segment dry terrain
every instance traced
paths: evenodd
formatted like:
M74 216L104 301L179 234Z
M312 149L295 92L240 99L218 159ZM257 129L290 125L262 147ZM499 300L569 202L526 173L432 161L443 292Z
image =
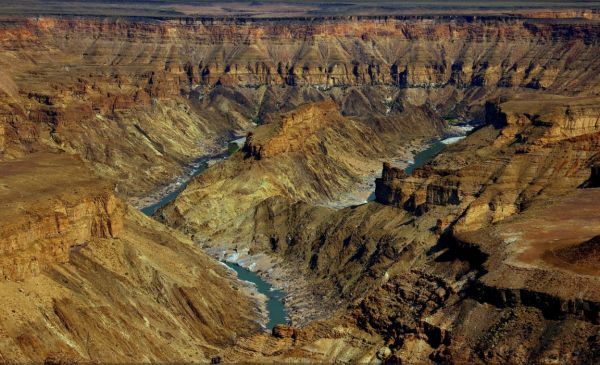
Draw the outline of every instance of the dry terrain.
M600 357L599 213L600 159L600 6L593 2L432 2L422 6L413 2L217 2L153 1L151 7L140 2L52 2L27 1L0 5L0 291L4 302L0 314L0 362L216 362L563 363L597 363ZM225 258L242 263L285 292L284 303L292 322L265 333L265 299L214 258ZM243 147L191 179L177 197L150 218L139 212L140 206L158 199L190 173L190 165L226 151L227 142L245 136ZM408 174L403 168L434 140L460 135L466 121L476 121L477 127ZM363 202L371 191L376 200Z

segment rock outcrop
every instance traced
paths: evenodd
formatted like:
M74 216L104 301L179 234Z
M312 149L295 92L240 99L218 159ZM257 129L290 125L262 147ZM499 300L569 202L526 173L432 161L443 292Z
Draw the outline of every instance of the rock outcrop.
M3 219L2 232L2 257L0 265L0 273L4 280L22 280L27 277L37 275L42 270L52 264L68 262L69 254L72 249L86 244L94 238L116 238L122 228L123 220L114 195L101 195L88 198L83 198L81 202L73 206L56 204L53 211L47 211L47 216L43 213L32 219L31 215L17 216L18 220L12 219Z
M416 170L409 177L384 164L382 178L377 180L376 189L377 202L402 207L415 211L423 211L436 206L460 205L469 207L466 214L462 217L456 229L469 229L463 226L499 221L524 209L535 198L551 189L564 192L584 183L589 176L590 160L594 158L593 152L599 130L595 123L599 115L596 98L569 98L550 96L539 98L522 96L499 104L488 103L486 119L488 125L475 132L471 138L447 149L448 153L434 159L430 165ZM468 156L466 151L477 148L477 157Z
M102 181L86 168L80 159L65 155L37 153L29 158L0 163L2 218L0 224L0 290L4 303L0 312L0 331L4 339L0 345L0 358L6 362L121 362L174 361L207 362L222 348L234 343L236 337L257 331L257 304L229 271L198 250L189 239L147 218L115 197L112 184Z
M388 162L384 162L381 177L375 180L376 188L375 193L376 201L389 205L397 205L404 200L402 194L398 185L399 181L407 176L406 172L402 168L392 167Z
M65 17L10 18L0 23L0 232L0 291L4 300L0 315L0 359L7 362L150 362L267 361L494 363L597 363L600 355L600 287L598 281L597 152L600 148L600 77L596 67L600 33L597 11L539 11L527 15L438 13L425 16L340 17L243 19L211 18L110 19ZM277 326L272 335L258 333L257 304L226 268L207 257L196 245L218 252L228 250L269 258L264 272L285 271L292 326ZM419 141L442 135L448 125L441 117L486 118L486 123L410 174L385 162L376 186L376 202L335 205L337 198L379 170L382 161L413 153ZM178 175L196 156L216 151L220 140L234 137L253 128L242 150L196 177L174 201L156 214L169 228L128 207L119 197L141 196ZM98 179L87 167L108 180Z
M361 331L357 336L381 335L381 341L370 344L370 354L385 356L388 361L453 362L460 363L513 361L517 363L540 362L592 362L597 359L595 334L598 329L598 306L597 258L595 253L597 188L578 189L590 176L590 166L596 165L599 131L593 128L587 117L570 119L568 110L579 109L577 115L593 115L597 104L594 98L537 98L529 96L488 105L488 123L409 174L386 163L377 185L377 202L342 210L328 211L300 204L283 207L271 203L271 212L256 217L263 221L257 230L277 243L274 253L303 269L303 275L313 282L327 301L337 300L350 306L325 321L332 326L350 323ZM339 318L340 313L352 313L352 320ZM298 351L308 345L289 345Z
M526 306L539 308L546 317L554 319L575 318L596 324L600 324L600 301L596 265L598 258L594 248L598 229L594 223L597 218L594 206L599 193L598 189L584 189L550 201L546 205L533 207L509 221L479 230L457 234L457 246L467 246L480 251L487 259L482 263L485 273L473 290L473 296L482 301L505 307ZM583 292L580 288L588 288Z
M312 136L320 129L326 128L329 124L343 119L336 104L332 101L312 104L307 104L279 117L279 119L269 121L264 128L258 128L255 132L251 132L248 136L244 145L242 151L246 153L246 157L252 157L258 160L275 156L281 153L288 152L292 153L301 150L308 139Z
M254 226L263 224L256 217L261 214L264 201L278 203L282 199L290 203L301 201L311 204L326 205L334 204L337 196L362 184L364 179L376 171L377 160L385 156L397 156L407 152L400 144L392 144L388 141L425 138L442 133L446 124L439 118L431 119L426 107L411 107L395 118L382 118L375 123L341 115L337 105L330 101L305 104L287 113L270 115L267 123L256 128L248 137L241 151L194 179L175 201L164 208L158 215L166 223L196 235L204 245L230 243L235 247L241 248L255 240L254 246L271 246L268 236L258 236ZM412 123L421 123L420 128L412 128ZM263 212L268 217L274 213ZM268 202L264 209L270 210ZM212 211L210 215L204 214L208 210Z
M582 20L574 21L558 17L552 21L500 15L477 17L463 16L405 17L317 18L308 23L303 19L211 19L113 20L98 18L39 17L4 19L0 25L0 92L4 95L0 109L1 160L15 158L31 152L58 149L80 154L92 167L118 182L120 195L145 196L157 186L171 182L198 156L213 153L223 138L245 132L271 112L287 111L305 103L333 97L344 113L365 117L400 113L404 104L431 105L443 113L480 112L483 100L518 89L563 94L594 94L600 81L591 65L597 53L598 25L577 11Z
M176 20L143 24L100 20L57 19L47 18L6 23L2 33L2 40L11 44L44 41L46 37L79 35L79 44L95 35L99 40L87 49L84 56L88 59L107 59L118 64L134 61L138 54L134 51L150 39L162 47L169 43L177 45L176 53L162 55L168 63L163 70L153 70L144 76L148 83L143 90L149 95L162 96L179 93L181 86L186 84L259 85L269 84L286 85L312 84L325 87L373 84L388 84L403 87L438 87L454 85L460 88L478 86L545 88L562 88L561 79L575 82L573 70L584 64L597 46L595 42L600 29L592 22L549 22L541 20L494 17L470 18L466 17L441 16L429 19L407 17L349 18L319 18L309 24L302 19L258 20L240 21L221 19ZM103 47L116 38L125 40L133 46L119 55L105 55ZM184 52L183 39L203 52ZM491 50L484 59L476 58L485 50ZM555 52L564 44L568 45L567 52ZM334 41L327 37L342 36ZM445 54L440 53L442 46L446 50ZM572 62L567 69L564 62ZM410 44L419 44L417 49ZM554 54L563 55L557 59Z

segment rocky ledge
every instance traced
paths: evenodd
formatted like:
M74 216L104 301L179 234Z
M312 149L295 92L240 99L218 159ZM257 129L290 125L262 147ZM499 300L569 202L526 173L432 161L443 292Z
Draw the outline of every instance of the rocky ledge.
M600 216L597 210L597 202L600 197L600 188L579 190L541 205L533 207L520 215L499 224L479 230L456 234L456 242L459 252L480 251L477 255L471 253L470 257L480 257L482 275L472 289L471 295L476 299L502 307L530 306L540 309L548 318L557 319L574 318L600 324L600 275L597 237L600 233Z
M0 248L0 294L4 300L0 311L0 331L4 339L0 344L0 360L11 363L42 362L54 363L67 362L144 362L153 361L208 362L219 349L234 343L237 337L259 331L257 307L248 290L237 282L231 272L196 248L188 238L157 223L115 198L113 184L104 182L87 169L80 159L64 154L37 153L30 159L18 159L0 164Z
M265 158L272 157L278 154L286 152L294 152L302 149L307 139L317 131L324 128L333 123L342 119L340 112L337 106L332 100L316 103L308 103L290 112L276 116L272 116L267 124L249 133L242 150L246 155L246 157L252 157L259 160Z
M0 233L0 276L7 280L21 280L38 274L50 265L68 262L71 251L87 245L95 238L117 238L123 228L124 206L118 202L113 193L114 187L98 180L77 163L76 159L66 155L34 154L31 161L16 160L4 163L0 175L2 186L0 193ZM73 194L72 186L76 186L81 194ZM54 182L49 186L48 181Z

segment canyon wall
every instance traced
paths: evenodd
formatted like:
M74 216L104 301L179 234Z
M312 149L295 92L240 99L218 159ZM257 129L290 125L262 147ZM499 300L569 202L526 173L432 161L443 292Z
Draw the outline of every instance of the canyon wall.
M70 250L77 246L84 245L94 238L116 238L121 231L123 223L122 213L118 213L119 208L112 194L98 192L99 195L84 198L74 206L57 204L53 210L44 211L40 209L40 214L33 222L30 216L17 215L17 219L5 219L1 228L2 234L2 257L0 265L0 275L6 280L22 280L27 277L38 274L49 265L57 263L64 263L68 261Z
M158 96L178 94L182 86L219 83L227 85L310 84L326 87L384 83L408 87L438 87L451 84L459 87L482 86L508 87L517 86L558 90L581 83L595 86L599 79L589 70L588 78L582 78L573 71L594 62L591 57L597 46L596 39L600 29L592 22L552 21L493 16L476 18L435 16L430 18L409 17L319 18L310 23L297 19L264 20L184 19L139 23L122 21L44 18L5 24L1 40L12 47L38 43L48 44L56 42L56 36L81 46L87 43L82 60L116 66L130 64L142 65L156 62L159 55L162 68L139 76L149 84L142 85L146 94ZM126 41L127 46L114 55L108 46L116 40ZM78 40L70 40L75 33Z
M484 225L491 222L497 222L527 208L533 200L544 194L565 192L582 184L589 176L599 129L597 121L600 114L596 98L568 98L550 95L539 97L520 95L499 104L488 103L486 119L488 125L476 131L470 140L480 139L490 144L478 147L476 156L459 155L474 147L462 142L448 148L448 154L441 155L428 166L417 169L410 177L385 164L382 176L376 183L376 200L383 204L398 206L412 211L423 212L435 206L453 205L470 207L454 229L471 229L471 225ZM488 166L482 169L482 158ZM499 150L510 159L498 154Z
M208 362L221 348L234 344L236 336L258 332L259 305L255 298L250 298L250 289L239 283L230 271L212 260L202 252L186 237L151 220L116 198L113 185L94 176L80 160L64 154L35 153L29 159L18 159L0 164L2 218L0 224L0 241L2 257L0 261L0 289L4 302L0 314L0 332L3 338L0 348L0 359L5 362L126 362L173 361Z
M333 211L301 202L290 204L281 200L267 200L257 207L255 217L259 221L254 232L269 237L271 244L262 246L295 267L311 282L325 302L338 301L337 311L330 310L326 322L332 329L347 326L366 331L358 337L381 336L383 341L366 344L378 358L391 361L471 363L476 362L593 362L596 358L599 298L595 242L598 231L596 205L599 190L590 186L597 157L599 131L594 125L598 102L596 97L533 96L528 93L487 105L487 122L461 141L448 147L424 166L409 174L389 163L384 163L382 177L377 180L376 202ZM284 356L294 357L294 350L309 349L316 344L299 343ZM324 359L336 358L324 344ZM351 335L341 335L338 344L350 341Z
M406 17L319 18L309 23L302 19L230 20L225 19L129 20L47 17L35 18L5 18L0 25L1 104L0 109L2 159L15 158L34 151L63 150L79 154L97 170L118 183L119 192L128 196L141 196L174 179L198 156L216 152L225 139L244 134L272 112L288 111L303 103L332 98L345 114L370 118L374 116L397 115L405 105L433 105L439 114L479 115L486 98L521 90L570 94L594 94L600 81L595 71L598 27L591 21L529 19L497 16L471 17Z
M270 115L267 123L256 128L249 135L241 151L196 177L174 201L158 212L157 217L169 225L194 235L199 242L207 247L228 248L246 248L271 247L270 238L255 227L263 224L260 217L264 214L270 217L274 214L262 211L262 205L284 201L290 204L301 201L312 205L335 206L346 206L363 202L369 193L359 200L347 192L353 192L367 184L379 165L378 159L388 156L395 157L409 154L409 148L422 139L435 135L440 136L447 126L443 119L433 116L429 108L412 106L395 116L381 116L373 120L366 120L342 115L338 106L332 100L303 105L289 112Z
M123 228L124 207L117 201L110 185L97 183L95 177L85 177L86 171L76 166L69 168L73 163L69 158L47 154L34 154L33 161L13 161L3 164L2 179L3 183L2 198L3 205L0 242L2 255L0 266L1 277L5 280L22 280L39 274L51 265L68 262L71 250L86 245L93 239L110 238L118 237ZM75 183L87 191L78 197L69 196L63 192L57 191L53 199L47 201L39 200L52 188L44 185L44 179L58 179L63 171L49 172L52 167L56 167L66 165L63 177L57 184ZM37 175L43 171L49 175L44 178ZM73 174L74 182L66 178L69 173ZM22 190L20 194L15 194L13 190L18 187Z
M207 362L211 359L273 361L279 360L457 362L596 362L599 353L597 260L588 247L596 236L595 189L577 190L595 183L592 167L598 164L598 27L594 21L508 17L429 16L403 17L236 20L213 19L103 20L88 18L5 19L0 26L0 147L3 216L0 290L7 302L0 319L6 340L0 348L0 359L10 362L110 361L115 362L176 361ZM293 313L294 323L307 324L305 329L278 327L274 336L256 335L257 305L226 269L211 260L194 246L269 255L306 282L320 305L308 315ZM376 183L376 202L334 206L340 194L380 168L381 160L409 154L416 146L409 143L441 135L447 128L440 116L485 117L487 123L409 175L387 163ZM127 207L117 196L141 196L176 176L199 155L215 152L221 140L235 137L258 125L242 150L194 179L175 201L157 214L170 229ZM289 303L301 309L307 299L295 292Z
M268 123L269 128L258 128L256 132L250 132L244 145L242 151L246 153L246 157L252 157L259 160L265 158L272 157L281 153L298 151L302 149L308 139L320 129L327 127L329 123L333 123L340 120L341 116L335 103L331 101L321 103L311 104L307 104L274 121Z

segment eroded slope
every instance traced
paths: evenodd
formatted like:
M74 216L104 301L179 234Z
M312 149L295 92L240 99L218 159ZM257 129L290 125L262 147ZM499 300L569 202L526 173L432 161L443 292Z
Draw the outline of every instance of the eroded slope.
M0 32L0 91L3 100L0 109L0 149L3 161L39 150L60 149L79 154L97 170L118 182L120 194L140 197L180 175L186 164L211 151L223 140L245 132L272 112L286 111L305 103L333 98L345 114L373 120L402 111L405 106L429 103L442 114L479 112L485 98L522 89L569 94L594 94L599 82L596 64L598 25L585 13L573 12L578 21L554 14L559 18L547 22L540 13L533 18L493 16L479 18L438 16L434 17L321 18L309 23L301 19L233 20L220 19L122 20L94 18L4 18Z
M408 112L378 125L386 131L385 137L378 134L372 125L350 117L343 117L334 101L328 101L304 105L287 113L271 117L269 122L250 133L242 150L195 179L177 199L158 214L169 224L194 234L200 242L221 248L238 246L245 247L249 244L270 247L269 237L257 232L255 226L264 223L255 216L262 214L258 204L271 198L282 199L290 203L302 201L316 205L326 205L336 202L340 195L360 184L365 176L373 175L379 164L377 159L407 154L408 146L392 145L387 141L397 138L407 142L411 137L416 139L439 135L444 131L445 123L431 114L426 108L414 107ZM412 128L413 123L421 123L420 128ZM408 121L401 121L404 116Z
M219 349L234 343L237 336L258 330L257 303L249 297L227 269L216 263L195 247L189 239L153 221L115 198L112 185L100 180L84 167L81 161L65 155L34 154L32 160L17 160L2 163L2 220L0 224L2 253L0 287L4 303L0 312L0 332L4 338L0 350L0 359L7 362L75 361L125 362L178 361L208 362Z
M307 279L320 289L325 302L337 301L340 310L326 322L332 331L321 338L332 336L338 340L324 341L315 338L290 344L287 350L276 355L280 359L321 348L320 361L342 360L337 350L361 337L368 354L392 361L509 362L592 362L597 358L598 308L597 296L600 289L591 267L596 260L593 247L598 231L594 224L595 188L581 189L595 181L591 172L597 157L598 130L593 122L598 112L596 98L533 98L529 96L488 106L487 124L409 176L387 165L377 187L378 202L341 210L324 210L305 203L265 202L262 207L267 214L257 215L259 230L276 242L271 253L282 256L301 270ZM350 345L345 353L357 355L354 360L362 359L365 353L352 352ZM588 253L583 262L579 253L580 249ZM254 338L255 347L267 339ZM240 354L233 351L226 354L234 359Z

